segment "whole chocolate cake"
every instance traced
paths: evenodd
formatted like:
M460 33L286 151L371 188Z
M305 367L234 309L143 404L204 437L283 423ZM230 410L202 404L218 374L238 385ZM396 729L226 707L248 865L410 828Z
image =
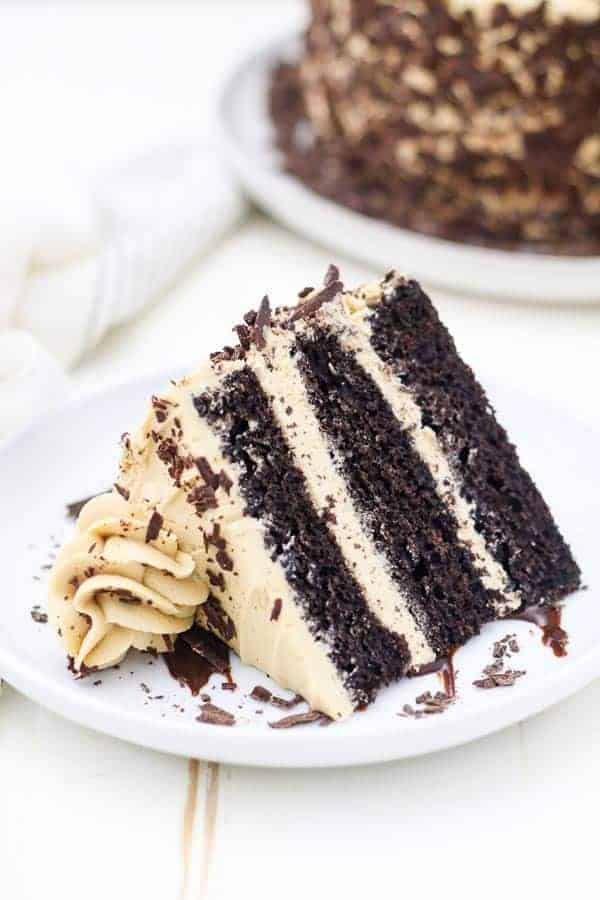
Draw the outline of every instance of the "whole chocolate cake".
M586 255L600 253L600 0L512 0L506 4L488 0L311 0L312 16L305 36L303 53L297 64L281 63L272 76L271 111L286 168L318 192L357 211L410 229L453 240L547 252Z

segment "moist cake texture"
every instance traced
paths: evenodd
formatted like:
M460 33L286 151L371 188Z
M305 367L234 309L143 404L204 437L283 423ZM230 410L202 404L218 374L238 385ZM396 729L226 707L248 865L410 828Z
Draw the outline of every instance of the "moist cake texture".
M451 653L491 619L518 614L527 607L557 601L579 586L579 571L542 498L496 417L486 396L419 284L396 273L352 291L345 291L336 268L330 267L322 288L302 290L295 305L271 310L268 298L237 327L239 344L212 355L211 361L152 400L146 420L134 435L125 435L116 490L89 502L81 513L75 538L61 550L51 581L50 615L77 672L118 663L130 647L170 652L175 636L197 624L216 634L249 663L308 700L312 707L337 719L372 701L380 688Z
M513 0L507 3L473 0L311 0L311 17L298 62L277 65L271 81L271 112L285 167L320 193L359 212L422 232L453 240L555 253L598 254L600 245L600 4L595 0Z

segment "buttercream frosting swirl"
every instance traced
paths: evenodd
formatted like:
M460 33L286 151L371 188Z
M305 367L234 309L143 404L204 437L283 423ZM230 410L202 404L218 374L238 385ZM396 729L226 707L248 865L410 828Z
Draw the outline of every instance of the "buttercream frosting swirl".
M198 566L197 556L181 550L178 536L163 519L155 537L147 530L153 511L138 504L134 509L117 492L99 496L88 502L79 515L76 534L59 552L51 578L49 596L49 616L76 670L105 668L121 661L130 648L163 652L170 648L169 638L192 627L197 607L207 599L209 591L204 566Z

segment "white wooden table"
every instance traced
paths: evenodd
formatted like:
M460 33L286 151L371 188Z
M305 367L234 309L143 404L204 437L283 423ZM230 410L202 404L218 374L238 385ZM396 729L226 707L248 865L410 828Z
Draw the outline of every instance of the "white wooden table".
M412 896L433 897L588 897L597 893L597 810L600 793L600 685L599 681L569 700L532 720L465 747L401 763L337 771L271 771L221 766L163 756L101 736L62 720L7 688L0 700L0 896L7 900L131 898L197 900L248 896L252 898ZM123 156L147 145L186 136L209 119L216 81L243 45L298 18L299 6L286 0L214 0L195 4L159 3L3 5L0 11L0 107L11 122L9 141L45 139L47 153L82 168ZM229 326L268 289L274 302L289 300L291 290L318 280L332 256L256 214L198 263L189 278L142 320L113 333L73 376L81 390L195 360L201 347L227 342ZM438 296L438 305L466 357L477 370L505 380L587 419L597 418L600 339L600 310L515 306ZM373 274L348 261L338 260L348 284Z

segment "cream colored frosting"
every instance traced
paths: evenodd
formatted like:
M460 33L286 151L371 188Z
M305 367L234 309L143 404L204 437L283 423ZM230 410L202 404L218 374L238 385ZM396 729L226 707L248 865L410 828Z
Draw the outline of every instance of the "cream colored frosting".
M371 327L367 317L367 301L374 304L383 294L383 289L376 284L363 288L363 297L355 296L350 299L352 322L340 314L340 307L332 304L324 309L323 317L331 328L338 332L341 345L348 351L354 354L357 361L373 380L398 420L402 422L417 453L430 472L438 495L448 508L457 523L457 539L471 551L482 582L486 588L500 593L502 597L496 608L497 614L505 614L519 607L522 601L519 594L511 590L506 572L494 557L475 525L475 506L464 498L459 482L434 431L423 424L421 410L411 393L374 350L370 339ZM397 282L391 280L385 289L392 291Z
M221 569L210 544L204 566L223 578L224 588L213 584L210 589L235 626L235 633L228 642L244 662L268 673L281 685L301 694L313 708L321 710L333 718L343 718L353 711L353 702L329 656L326 640L315 640L304 618L280 564L272 559L264 543L264 531L261 522L244 514L245 504L239 492L237 467L223 458L218 437L193 406L193 396L220 386L222 376L240 367L241 363L225 363L215 367L206 366L181 381L160 398L167 402L168 419L158 425L153 409L137 435L133 437L124 455L120 483L130 491L130 503L135 507L141 496L150 499L165 515L178 522L182 545L188 547L195 542L204 546L204 535L210 535L217 524L233 564L231 571ZM179 421L183 437L178 441L180 454L205 458L215 472L226 470L233 483L228 492L222 489L217 490L218 508L205 511L200 520L186 497L198 480L196 467L182 478L182 487L177 487L156 452L156 441L149 439L150 432L169 435L175 416ZM205 627L212 627L200 605L196 619ZM281 611L274 621L271 616L276 600L281 600Z
M251 351L246 362L254 372L267 396L271 397L271 408L298 466L303 473L314 508L320 512L331 506L334 516L328 519L328 527L335 539L353 576L358 583L369 608L384 626L405 638L413 666L421 666L433 661L435 654L423 633L423 622L418 623L409 608L407 598L392 579L387 561L365 532L347 490L344 478L332 463L333 452L322 432L306 391L303 378L290 351L295 341L294 332L284 332L268 338L264 352ZM295 333L303 329L301 324Z
M173 635L191 628L197 606L205 601L208 595L206 575L196 573L196 561L187 553L181 551L174 533L164 526L154 540L146 542L145 538L151 510L143 507L133 508L115 492L92 499L83 509L79 517L76 536L64 546L58 555L50 581L49 616L77 670L83 668L101 668L119 663L129 648L167 650L164 635Z

